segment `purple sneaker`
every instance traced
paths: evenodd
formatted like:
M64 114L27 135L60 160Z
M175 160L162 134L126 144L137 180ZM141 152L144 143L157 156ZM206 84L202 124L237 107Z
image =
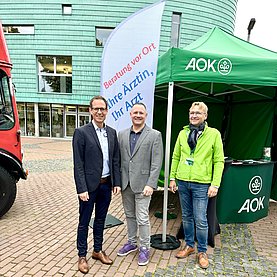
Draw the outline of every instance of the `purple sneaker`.
M139 252L138 261L138 265L143 266L149 263L150 251L150 250L145 247L140 247Z
M128 242L125 244L124 245L121 249L120 248L117 254L119 256L126 256L132 252L136 251L137 250L137 246L132 244L129 242Z

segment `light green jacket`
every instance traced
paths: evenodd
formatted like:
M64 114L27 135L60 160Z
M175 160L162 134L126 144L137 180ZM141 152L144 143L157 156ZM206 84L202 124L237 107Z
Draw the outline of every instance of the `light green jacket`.
M211 184L212 186L219 187L220 185L222 174L224 167L224 157L223 146L220 132L216 129L210 127L206 124L204 131L199 137L194 152L192 153L187 141L190 131L189 126L185 126L183 130L179 134L175 146L172 158L171 170L170 175L170 179L176 179L186 181Z

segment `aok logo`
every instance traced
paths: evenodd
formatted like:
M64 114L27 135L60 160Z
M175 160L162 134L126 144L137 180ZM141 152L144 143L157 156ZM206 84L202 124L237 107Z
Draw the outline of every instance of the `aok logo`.
M230 60L227 58L223 58L218 62L218 66L217 66L219 73L223 75L227 75L231 72L232 68L232 64Z
M262 178L259 176L255 176L250 180L249 185L249 191L254 195L256 195L261 191L262 187Z
M264 209L264 204L263 202L265 198L265 196L261 197L252 199L246 199L245 201L238 212L239 213L243 212L244 211L248 213L251 211L251 212L255 212L258 210ZM262 180L261 176L255 176L250 180L249 185L249 191L254 195L256 195L261 191L262 187Z
M216 60L201 58L195 59L197 58L191 58L185 69L185 70L189 70L190 69L194 71L196 70L202 72L204 71L211 72L209 71L218 72L223 75L227 75L231 72L232 68L232 64L230 60L226 58L223 58L218 62L217 67L217 71L215 68Z

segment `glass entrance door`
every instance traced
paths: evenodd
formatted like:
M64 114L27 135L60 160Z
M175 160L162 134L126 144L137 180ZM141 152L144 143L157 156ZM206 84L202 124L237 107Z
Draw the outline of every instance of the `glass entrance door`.
M66 124L65 132L65 136L68 137L72 137L75 129L76 127L76 114L66 114L66 119L65 126Z
M90 119L90 116L88 115L79 115L79 126L77 127L80 127L88 123L89 123Z

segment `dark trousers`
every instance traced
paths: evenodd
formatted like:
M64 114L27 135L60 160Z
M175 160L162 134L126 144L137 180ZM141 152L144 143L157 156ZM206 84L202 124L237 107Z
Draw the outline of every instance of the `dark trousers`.
M110 180L109 182L98 185L100 186L93 192L89 193L89 201L83 201L79 199L79 223L77 233L77 241L78 257L86 257L88 244L87 246L88 231L89 225L93 211L95 205L95 215L93 227L94 251L98 252L102 250L103 236L105 221L111 199L112 192Z

